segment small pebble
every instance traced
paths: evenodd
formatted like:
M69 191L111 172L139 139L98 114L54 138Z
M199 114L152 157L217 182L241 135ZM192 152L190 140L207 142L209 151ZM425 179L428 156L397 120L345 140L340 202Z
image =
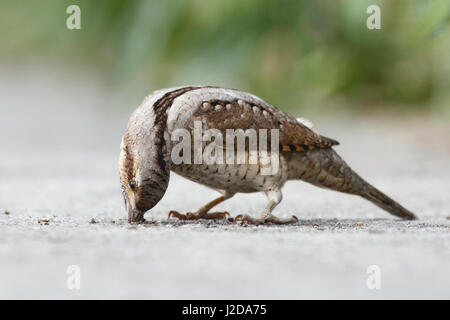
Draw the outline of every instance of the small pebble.
M43 223L45 225L49 225L50 219L51 218L39 218L38 221L38 223L41 223L39 224Z
M10 215L10 212L7 210L5 210L4 213L6 215Z

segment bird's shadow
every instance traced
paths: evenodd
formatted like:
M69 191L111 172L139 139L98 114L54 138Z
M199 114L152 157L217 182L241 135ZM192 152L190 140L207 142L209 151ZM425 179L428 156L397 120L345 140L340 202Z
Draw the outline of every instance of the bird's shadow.
M122 219L110 221L100 221L106 224L113 224L119 227L126 227L130 229L143 228L152 228L156 227L163 228L194 228L199 230L213 228L225 230L237 230L243 228L248 228L254 230L266 230L271 229L313 231L339 232L342 231L365 231L372 233L419 231L439 232L450 232L450 224L437 219L415 220L403 220L396 218L364 218L360 219L352 218L300 218L298 222L294 223L281 225L270 223L256 225L247 223L240 223L230 219L211 220L209 219L187 220L169 219L149 219L139 224L129 224L126 219Z
M313 218L301 219L296 223L282 225L270 223L256 225L245 223L237 223L231 219L215 220L207 220L203 219L195 220L178 220L174 219L154 220L147 220L140 226L149 227L185 227L190 226L200 228L214 228L229 229L233 230L239 228L252 228L265 229L274 228L293 229L297 228L305 230L328 231L352 231L365 230L371 233L382 233L389 230L394 231L415 230L429 228L437 228L441 231L448 231L450 230L448 225L417 220L411 221L392 218L354 219L344 218L346 219L332 218Z

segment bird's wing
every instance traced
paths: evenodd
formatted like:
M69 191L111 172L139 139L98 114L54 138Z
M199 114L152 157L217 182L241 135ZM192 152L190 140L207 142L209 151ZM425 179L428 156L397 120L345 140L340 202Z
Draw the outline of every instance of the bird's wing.
M270 129L279 129L279 143L282 151L299 151L320 148L328 148L340 144L335 140L324 137L316 133L295 118L285 113L256 96L237 90L207 87L188 92L176 99L168 112L168 126L170 131L178 128L193 129L193 124L195 120L201 121L203 130L212 129L220 130L225 137L226 129L242 130L253 129L257 131L261 129L268 129L268 136L270 136Z

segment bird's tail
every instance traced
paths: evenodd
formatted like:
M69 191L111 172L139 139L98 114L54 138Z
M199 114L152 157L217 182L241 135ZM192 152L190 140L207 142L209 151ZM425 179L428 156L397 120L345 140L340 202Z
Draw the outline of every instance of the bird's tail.
M345 161L331 148L327 149L317 149L303 153L303 161L306 165L301 172L300 179L311 183L317 186L351 194L358 195L366 199L395 216L409 220L413 220L417 217L411 212L363 179L347 165Z
M381 208L398 217L408 220L415 220L416 216L411 212L389 197L365 181L365 190L359 195L370 201Z

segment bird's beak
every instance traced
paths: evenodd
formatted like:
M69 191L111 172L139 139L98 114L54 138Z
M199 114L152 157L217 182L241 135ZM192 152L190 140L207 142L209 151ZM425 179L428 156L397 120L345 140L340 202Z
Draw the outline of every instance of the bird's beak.
M140 211L136 210L134 210L131 215L129 213L129 222L132 224L137 224L142 223L145 221L144 217L144 213Z
M126 204L128 215L128 222L131 224L136 224L144 222L144 212L141 211L136 208L134 199L130 199L127 195L126 200Z
M144 212L137 210L135 210L131 209L131 205L128 210L128 222L131 224L137 224L141 223L145 221L144 216Z

